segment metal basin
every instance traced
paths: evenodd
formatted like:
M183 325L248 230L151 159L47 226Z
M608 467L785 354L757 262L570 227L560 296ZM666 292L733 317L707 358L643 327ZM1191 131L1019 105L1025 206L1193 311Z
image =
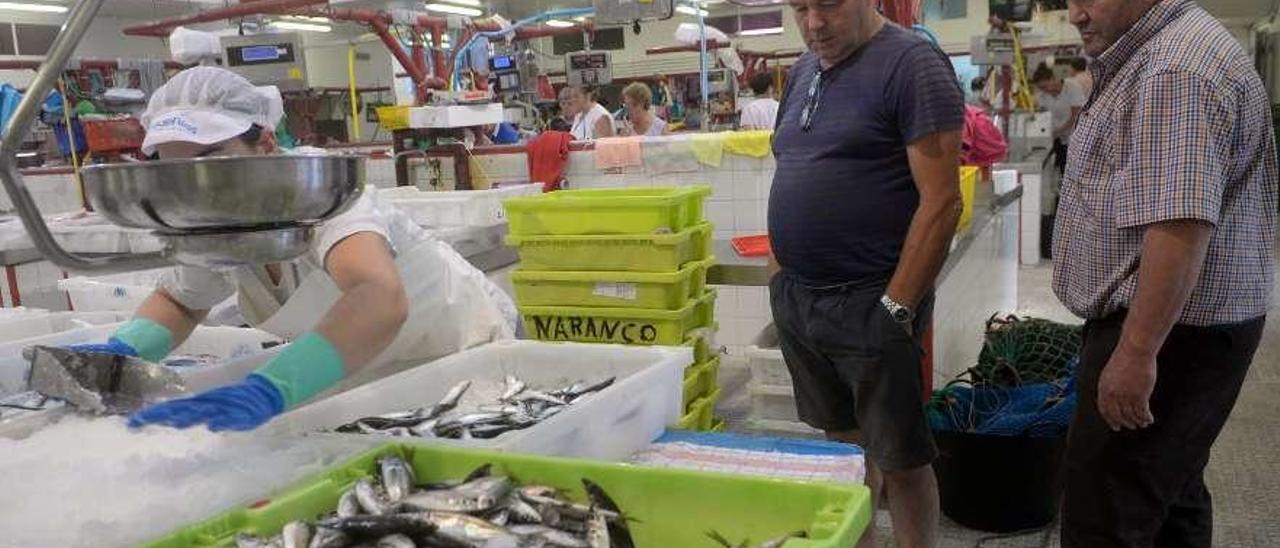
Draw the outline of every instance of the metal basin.
M253 229L314 224L343 212L355 202L364 186L364 165L361 157L341 155L217 157L89 166L81 169L85 190L94 209L117 225L180 234L195 231Z
M261 230L240 230L228 232L219 232L175 234L157 233L165 246L165 255L181 264L214 268L222 268L283 262L302 256L310 249L314 231L313 226L294 226Z

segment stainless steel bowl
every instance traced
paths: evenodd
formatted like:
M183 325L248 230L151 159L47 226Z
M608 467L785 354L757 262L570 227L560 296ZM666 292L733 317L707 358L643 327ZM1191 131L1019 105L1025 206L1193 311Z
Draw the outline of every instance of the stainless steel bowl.
M273 156L218 157L89 166L81 169L85 190L93 207L113 223L123 226L150 229L168 233L183 233L193 230L234 230L317 223L340 213L353 204L364 187L364 165L361 157L341 155L279 155Z
M175 234L157 233L165 247L164 254L180 264L213 268L222 268L283 262L297 258L310 250L314 229L311 225L259 230L244 230L225 232Z

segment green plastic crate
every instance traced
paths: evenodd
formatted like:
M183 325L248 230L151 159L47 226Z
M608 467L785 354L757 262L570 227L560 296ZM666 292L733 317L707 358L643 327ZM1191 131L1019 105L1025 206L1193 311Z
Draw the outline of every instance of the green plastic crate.
M749 538L758 542L796 530L806 530L810 538L789 540L785 548L831 548L853 546L871 520L870 494L865 486L805 482L623 464L482 451L441 446L413 446L390 443L316 475L275 496L231 510L202 523L183 528L149 545L153 548L235 547L235 534L275 535L291 520L313 518L336 508L338 497L358 479L375 476L379 457L390 454L401 456L413 466L418 482L437 482L461 478L482 464L492 464L496 473L507 474L525 483L553 486L577 501L586 501L580 479L587 478L601 486L633 520L629 527L638 548L713 546L704 534L711 528L734 540Z
M639 272L675 272L689 262L704 259L710 255L712 228L711 223L702 223L673 234L591 235L565 236L532 236L508 235L505 240L507 245L517 248L522 268L537 271L616 271Z
M531 339L547 341L679 346L686 340L693 329L710 325L713 321L705 317L715 298L715 292L708 290L700 299L688 301L684 307L678 310L557 306L519 306L526 330Z
M720 418L713 418L713 423L710 432L724 432L726 429L726 424L724 420Z
M548 271L518 270L510 274L518 303L531 306L571 306L666 309L671 310L680 309L691 299L702 295L706 286L707 271L715 262L714 256L702 260L688 263L678 271L670 273L643 272L565 271Z
M683 408L687 411L702 397L712 393L718 387L716 379L721 360L719 355L706 362L701 362L689 367L686 371L683 383Z
M710 359L713 353L711 346L711 338L718 329L718 324L713 322L710 326L696 329L690 332L681 346L689 347L693 349L694 353L694 364L703 363Z
M536 196L510 199L504 202L511 235L653 234L678 232L701 222L703 218L703 201L711 192L711 187L704 185L678 187L597 189L560 191Z
M695 314L696 327L709 327L715 323L715 305L717 298L717 292L713 289L705 289L701 298L698 299Z

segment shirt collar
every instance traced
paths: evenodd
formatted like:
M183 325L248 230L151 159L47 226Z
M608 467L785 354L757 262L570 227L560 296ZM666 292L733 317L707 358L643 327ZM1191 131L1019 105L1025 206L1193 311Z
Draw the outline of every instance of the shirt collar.
M1153 37L1193 6L1193 0L1164 0L1156 4L1110 47L1095 59L1090 72L1099 82L1107 80L1122 68L1132 56Z

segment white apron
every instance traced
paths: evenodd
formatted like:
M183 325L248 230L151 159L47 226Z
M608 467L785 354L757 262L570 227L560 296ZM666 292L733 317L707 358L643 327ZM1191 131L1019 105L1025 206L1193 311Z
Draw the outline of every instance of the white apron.
M410 305L407 318L392 343L367 366L368 370L392 362L422 363L494 340L514 337L513 329L488 290L489 281L447 244L428 238L394 260ZM278 305L278 300L256 276L238 276L240 312L250 325L291 341L313 329L343 294L324 269L317 269L302 280L283 305Z

